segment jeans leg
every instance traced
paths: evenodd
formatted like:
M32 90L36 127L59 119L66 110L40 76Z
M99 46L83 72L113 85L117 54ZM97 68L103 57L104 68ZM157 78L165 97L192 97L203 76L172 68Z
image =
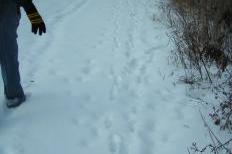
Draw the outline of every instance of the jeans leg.
M11 98L19 97L24 96L23 88L22 87L20 81L19 65L18 58L18 54L17 35L17 31L18 19L16 9L16 4L10 4L9 7L11 7L7 10L10 10L9 14L7 13L9 16L2 18L4 19L0 21L0 59L2 76L4 84L4 89L6 97L10 99ZM11 13L15 11L15 13Z

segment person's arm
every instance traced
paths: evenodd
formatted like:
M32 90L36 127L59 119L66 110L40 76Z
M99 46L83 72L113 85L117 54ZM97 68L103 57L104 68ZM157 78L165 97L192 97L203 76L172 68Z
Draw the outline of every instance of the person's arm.
M33 0L21 0L21 4L25 11L32 25L32 31L34 34L38 34L36 33L39 32L39 35L42 35L42 33L46 33L46 27L44 22L38 11L32 1Z

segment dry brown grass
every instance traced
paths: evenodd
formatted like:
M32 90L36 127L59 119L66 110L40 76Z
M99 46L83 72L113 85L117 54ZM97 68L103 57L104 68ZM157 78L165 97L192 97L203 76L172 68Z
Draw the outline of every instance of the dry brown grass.
M197 69L200 75L203 80L203 74L206 74L208 79L211 80L209 71L209 68L215 64L219 70L224 71L227 66L232 63L232 36L231 38L232 30L232 1L230 0L170 0L168 7L165 8L168 13L169 26L172 30L172 33L171 37L176 45L176 53L178 57L182 63L186 68L193 68Z
M184 82L192 85L201 83L203 81L210 81L212 86L212 90L215 94L215 97L224 96L219 101L220 105L214 107L214 111L211 115L216 125L220 126L224 130L228 130L231 134L232 130L232 71L231 63L232 65L232 0L169 0L169 2L162 7L167 14L168 24L171 31L170 37L173 41L175 45L174 58L183 65L186 71ZM212 145L206 146L203 150L199 150L197 146L193 146L193 151L203 153L207 149L211 149L213 153L218 153L222 148L226 149L227 153L232 154L232 138L227 143L218 142L218 146ZM216 73L212 71L213 69L217 68Z

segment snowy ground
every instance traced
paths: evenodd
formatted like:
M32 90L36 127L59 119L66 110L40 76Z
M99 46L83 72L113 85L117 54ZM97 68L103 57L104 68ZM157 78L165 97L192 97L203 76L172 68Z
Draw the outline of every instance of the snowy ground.
M203 128L203 123L199 114L197 104L190 101L186 94L185 86L180 84L173 84L176 79L172 72L175 68L167 62L170 51L169 41L166 35L166 29L156 21L163 19L155 5L156 0L70 0L62 1L51 0L47 1L35 1L47 23L48 33L42 37L33 36L30 32L30 26L25 16L22 18L19 30L19 40L22 81L25 91L31 93L29 100L17 109L9 110L1 102L0 115L0 154L187 154L187 148L194 141L205 144L208 140L207 132ZM3 93L2 88L0 96L3 102ZM157 20L153 23L152 18Z

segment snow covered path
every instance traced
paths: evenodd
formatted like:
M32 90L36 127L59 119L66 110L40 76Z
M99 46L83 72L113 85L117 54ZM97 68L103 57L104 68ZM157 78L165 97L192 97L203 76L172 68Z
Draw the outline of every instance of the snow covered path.
M0 154L121 154L187 154L187 147L194 141L204 142L205 135L202 131L202 123L196 106L190 104L183 85L173 85L174 78L171 74L172 66L168 65L167 58L170 50L164 27L158 23L152 22L153 12L156 19L162 18L156 8L154 0L68 0L57 5L56 10L47 8L54 6L55 0L47 2L40 1L39 5L48 22L48 35L41 38L35 38L28 34L28 31L20 30L21 48L21 63L23 83L26 91L33 93L27 103L14 110L7 110L4 106L0 110ZM27 22L23 17L22 23Z

